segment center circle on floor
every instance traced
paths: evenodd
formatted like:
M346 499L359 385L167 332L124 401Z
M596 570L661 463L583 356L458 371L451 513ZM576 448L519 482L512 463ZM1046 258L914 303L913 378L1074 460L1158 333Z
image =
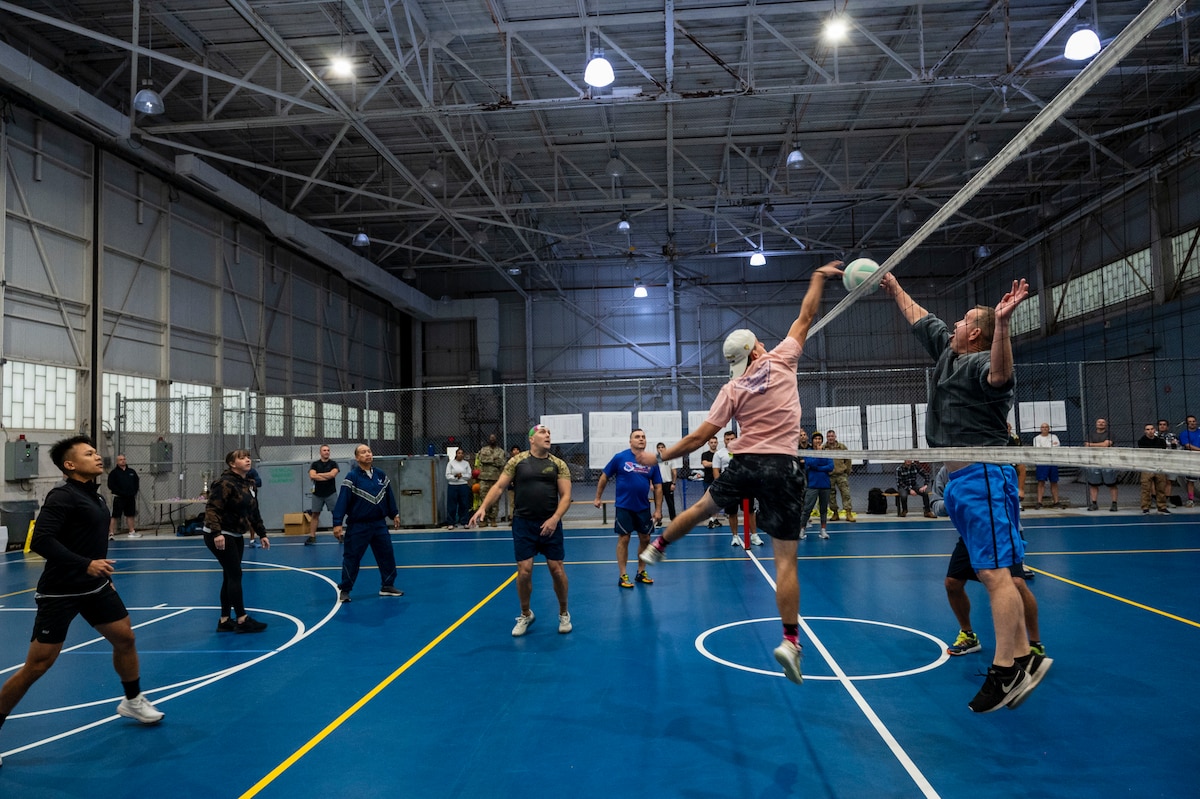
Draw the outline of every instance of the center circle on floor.
M839 617L813 617L803 617L805 624L832 622L885 628L926 639L936 648L937 657L926 664L904 670L876 673L846 674L846 679L853 681L889 679L908 676L931 670L949 660L946 643L933 635L917 629L892 623L873 620ZM719 664L742 671L783 678L782 671L764 669L730 660L719 656L709 649L709 639L713 638L714 645L721 643L719 634L749 625L768 624L780 625L778 617L743 620L717 626L702 632L695 640L696 649L705 657ZM805 645L806 662L811 662L812 658L821 656L815 641L801 640ZM834 675L815 675L805 672L804 681L840 681L841 677Z

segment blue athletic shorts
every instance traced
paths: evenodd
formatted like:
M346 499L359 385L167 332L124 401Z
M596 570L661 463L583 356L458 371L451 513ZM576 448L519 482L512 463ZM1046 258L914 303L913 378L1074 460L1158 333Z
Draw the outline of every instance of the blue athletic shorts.
M563 528L561 522L550 536L541 536L541 523L521 517L514 517L512 524L515 560L518 562L534 558L538 554L542 554L546 560L563 561L565 552Z
M757 522L759 528L778 540L797 540L805 521L803 517L806 477L799 457L781 454L742 454L733 458L728 468L723 470L708 491L719 507L727 508L747 497L758 501Z
M620 536L643 535L649 535L654 528L650 508L640 511L636 511L617 507L614 532Z
M1036 467L1036 481L1041 482L1048 481L1052 483L1059 483L1059 471L1057 466L1042 466L1040 465Z
M1024 547L1019 526L1020 501L1018 496L1016 474L1012 465L972 464L950 474L944 495L945 509L965 543L971 565L975 570L1007 568L1024 560Z

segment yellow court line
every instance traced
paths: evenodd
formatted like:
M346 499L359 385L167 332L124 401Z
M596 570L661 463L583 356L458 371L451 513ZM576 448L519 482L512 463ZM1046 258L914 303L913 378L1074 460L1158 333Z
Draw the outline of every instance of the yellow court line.
M396 670L340 715L316 735L244 793L238 799L248 799L255 796L295 763L349 719L370 701L479 610L513 582L518 575L515 571L501 584Z
M1037 573L1060 581L1070 585L1137 608L1195 627L1200 628L1200 622L1193 621L1143 604L1072 580L1043 570L1031 567L1031 570Z

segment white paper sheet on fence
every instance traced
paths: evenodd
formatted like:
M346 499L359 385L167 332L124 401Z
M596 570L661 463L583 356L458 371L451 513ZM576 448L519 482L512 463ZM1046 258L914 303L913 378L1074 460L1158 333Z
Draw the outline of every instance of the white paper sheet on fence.
M1036 401L1034 402L1019 402L1018 407L1021 433L1039 434L1041 423L1049 423L1051 431L1065 431L1067 427L1067 415L1065 401Z
M816 429L824 436L829 429L836 432L838 442L845 445L849 450L862 449L863 445L861 419L861 411L859 406L831 406L815 408ZM858 459L852 459L852 464L861 464L864 460Z
M542 415L538 421L550 429L552 445L558 444L579 443L585 441L582 414L564 414L560 415Z
M673 444L682 438L682 411L641 411L638 416L638 426L643 429L647 437L647 446L649 450L654 451L657 443L661 442L669 446ZM677 468L682 465L682 457L667 462Z
M633 428L632 412L593 412L588 414L589 468L602 470L616 453L628 448L630 434Z
M886 405L866 405L868 446L872 449L899 449L912 447L913 438L913 407L908 404L890 404ZM873 461L879 463L896 463L896 461Z

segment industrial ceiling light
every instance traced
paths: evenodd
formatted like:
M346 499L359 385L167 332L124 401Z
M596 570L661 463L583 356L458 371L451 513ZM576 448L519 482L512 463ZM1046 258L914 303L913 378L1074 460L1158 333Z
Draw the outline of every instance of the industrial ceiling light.
M352 78L354 74L353 62L344 55L340 54L330 59L330 70L334 76L344 78Z
M916 223L917 217L915 212L907 201L905 201L898 215L898 221L903 226L911 226Z
M646 286L641 282L640 278L635 278L633 296L636 298L644 298L648 296L648 292Z
M797 143L789 153L786 159L786 167L790 169L801 169L804 165L804 156Z
M750 256L749 263L750 267L758 267L765 266L767 261L765 256L761 250L755 252Z
M409 266L402 271L401 276L402 280L411 281L417 279L417 274L414 268Z
M479 223L476 228L471 237L473 242L478 245L484 245L488 243L489 237L487 232L482 223Z
M625 163L620 157L618 150L614 149L610 151L610 158L606 166L606 174L613 178L621 178L626 174L627 168Z
M165 105L162 98L152 87L153 58L148 59L148 68L147 77L140 82L141 88L136 93L133 99L133 106L136 111L148 115L162 115L165 111ZM152 15L149 15L151 21L148 25L148 50L152 51L153 32Z
M1151 130L1138 140L1137 148L1140 155L1151 155L1163 148L1165 141L1163 137L1156 131Z
M975 253L977 258L981 260L991 256L991 250L987 245L981 244L976 249Z
M421 177L420 182L427 188L432 191L438 191L445 187L445 179L439 169L439 161L436 159L430 162L429 167Z
M1096 55L1101 49L1101 44L1097 33L1084 23L1076 26L1064 49L1064 57L1069 60L1076 61L1081 61L1089 59Z
M617 227L618 231L627 233L631 230L631 225L629 219L628 214L623 212L620 217Z
M614 82L615 76L611 63L604 56L603 48L596 48L585 69L584 78L585 83L595 88L604 88Z
M839 42L843 40L847 37L850 27L848 18L844 14L836 13L825 21L823 33L826 40L833 42Z
M520 266L514 266L507 267L507 273L512 276L518 276L522 274L522 270Z
M988 159L990 152L986 145L980 141L978 132L972 132L968 138L968 143L966 146L966 156L969 161L973 163L977 163Z
M366 233L364 228L360 226L352 241L352 246L362 248L369 246L370 242L369 236Z

